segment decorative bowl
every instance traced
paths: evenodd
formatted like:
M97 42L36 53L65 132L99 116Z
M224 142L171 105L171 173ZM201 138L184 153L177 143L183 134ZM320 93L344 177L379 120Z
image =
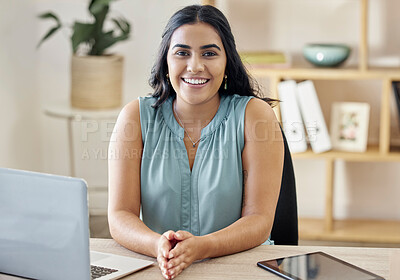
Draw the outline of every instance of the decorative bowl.
M303 54L306 60L316 66L323 67L334 67L338 66L344 62L348 57L351 51L350 47L346 45L342 44L306 44L303 49Z

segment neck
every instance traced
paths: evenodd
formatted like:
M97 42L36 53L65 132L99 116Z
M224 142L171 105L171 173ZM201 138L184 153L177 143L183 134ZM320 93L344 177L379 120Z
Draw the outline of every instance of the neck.
M195 105L189 104L177 97L173 104L176 117L180 119L181 123L185 128L190 127L205 127L213 118L217 112L220 104L220 98L218 94L216 97L202 104L197 104Z

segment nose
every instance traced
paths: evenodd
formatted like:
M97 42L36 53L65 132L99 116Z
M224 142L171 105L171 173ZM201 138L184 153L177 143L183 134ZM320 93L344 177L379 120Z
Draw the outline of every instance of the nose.
M204 71L204 65L201 60L202 59L197 56L193 55L188 61L187 67L187 71L192 73L196 73Z

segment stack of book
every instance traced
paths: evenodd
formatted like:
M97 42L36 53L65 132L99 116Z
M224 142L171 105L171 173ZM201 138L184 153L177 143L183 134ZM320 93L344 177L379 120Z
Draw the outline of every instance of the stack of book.
M291 65L290 57L286 54L282 52L272 51L260 51L258 52L240 52L239 54L244 64L247 64L251 66L251 68L289 68Z
M288 80L278 83L278 89L279 98L281 101L280 105L282 120L282 125L288 142L289 148L292 153L304 152L307 148L307 139L310 144L312 149L316 153L320 153L328 151L332 149L331 141L316 92L313 82L309 80L303 82L297 83L293 80Z

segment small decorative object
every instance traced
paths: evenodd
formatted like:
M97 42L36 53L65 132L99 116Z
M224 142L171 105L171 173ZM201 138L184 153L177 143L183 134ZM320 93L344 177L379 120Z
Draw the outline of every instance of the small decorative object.
M331 136L333 149L356 152L365 152L367 147L368 131L370 107L369 103L341 102L332 104L331 123Z
M106 54L105 51L114 44L129 38L130 29L130 25L124 18L110 18L114 25L112 29L105 30L104 26L109 10L109 4L116 0L90 0L88 8L92 21L87 23L77 21L73 23L71 41L73 55L71 59L71 106L87 109L100 109L117 107L121 105L122 99L123 57L118 55ZM56 23L40 41L38 47L56 32L64 26L57 16L51 12L47 12L39 15L40 19L53 19Z
M348 57L351 51L350 47L346 45L342 44L306 44L303 49L303 54L306 60L316 66L323 67L336 67L343 63Z

